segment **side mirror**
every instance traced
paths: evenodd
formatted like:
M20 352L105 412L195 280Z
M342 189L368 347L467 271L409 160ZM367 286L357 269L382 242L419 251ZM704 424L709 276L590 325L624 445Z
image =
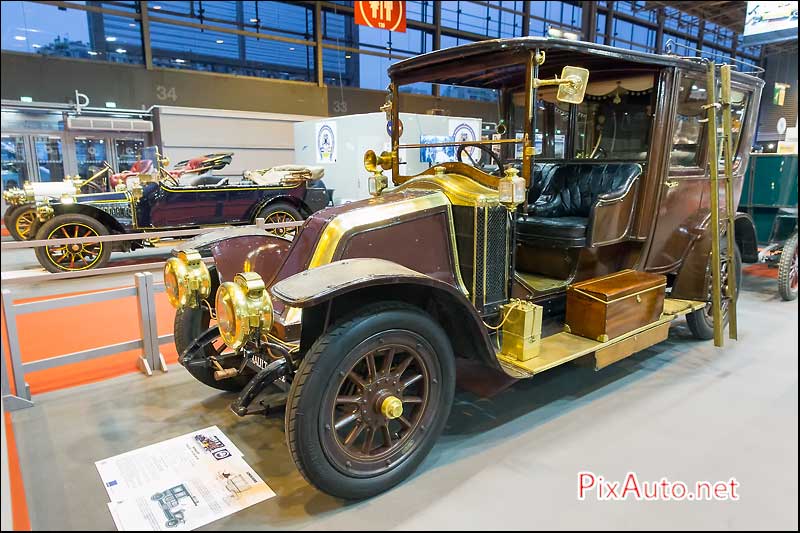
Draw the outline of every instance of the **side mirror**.
M549 86L558 85L558 89L556 97L558 101L573 104L579 104L583 101L588 83L589 71L581 67L565 66L562 70L561 77L552 79L542 80L535 78L533 80L533 87L536 88L544 86Z
M562 70L561 79L567 82L559 85L557 96L557 101L573 104L581 104L584 98L588 82L589 74L589 70L583 68L570 66L565 66Z

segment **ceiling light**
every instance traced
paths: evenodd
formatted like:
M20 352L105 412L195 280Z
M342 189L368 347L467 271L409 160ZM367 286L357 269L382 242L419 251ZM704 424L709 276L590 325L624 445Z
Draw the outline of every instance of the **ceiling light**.
M111 36L107 36L106 39L107 42L114 42L118 39L115 37Z
M160 10L161 8L161 6L160 5L157 5L153 6L153 9L156 10Z
M183 59L178 58L174 59L174 62L177 63L181 64L185 63L185 60Z
M114 51L121 54L126 53L126 50L121 48L118 48Z
M94 51L87 51L88 55L93 56L99 55L98 54L98 52Z
M32 48L36 49L41 48L41 45L37 44L34 44L33 43Z
M224 42L224 40L220 39L215 40L216 44L223 44Z
M259 19L257 18L252 18L251 17L250 22L254 23L258 23L259 21Z
M28 96L21 96L20 99L21 102L30 103L33 101L32 97Z
M110 108L116 108L117 106L115 102L111 101L107 102L105 102L105 107Z
M346 56L345 54L345 59L350 59L351 57L351 55L347 54Z
M15 40L20 41L25 41L27 37L18 35L14 37Z
M560 29L550 27L547 32L550 37L558 38L563 37L563 33Z
M136 27L136 24L134 23L129 23L129 27Z
M290 52L291 51L294 51L295 49L295 47L289 47Z

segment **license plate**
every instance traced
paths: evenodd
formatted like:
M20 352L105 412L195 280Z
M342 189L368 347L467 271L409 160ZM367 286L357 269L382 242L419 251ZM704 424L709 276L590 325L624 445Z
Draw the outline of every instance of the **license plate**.
M264 369L268 366L269 362L265 360L261 357L257 355L253 354L250 359L251 363L259 369L263 370Z

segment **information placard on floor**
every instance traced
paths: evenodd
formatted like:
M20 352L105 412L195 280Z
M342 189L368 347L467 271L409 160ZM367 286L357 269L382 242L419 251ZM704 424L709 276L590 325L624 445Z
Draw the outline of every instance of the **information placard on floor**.
M169 531L192 530L276 495L244 460L241 451L215 426L210 427L96 462L96 466L110 498L108 505L117 528L121 531L130 530Z

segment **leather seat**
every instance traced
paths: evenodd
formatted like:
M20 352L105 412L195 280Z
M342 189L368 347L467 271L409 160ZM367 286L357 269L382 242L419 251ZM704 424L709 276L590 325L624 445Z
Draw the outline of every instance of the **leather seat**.
M583 162L579 163L553 163L543 164L539 170L541 192L535 202L529 203L527 212L517 219L517 238L519 242L552 246L581 247L586 246L587 232L594 205L601 199L608 199L620 196L627 191L631 182L641 174L643 168L637 163L612 163ZM529 198L533 192L529 189Z

